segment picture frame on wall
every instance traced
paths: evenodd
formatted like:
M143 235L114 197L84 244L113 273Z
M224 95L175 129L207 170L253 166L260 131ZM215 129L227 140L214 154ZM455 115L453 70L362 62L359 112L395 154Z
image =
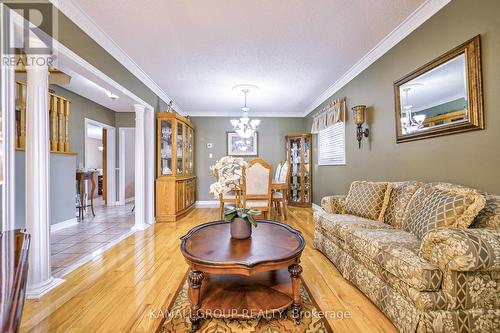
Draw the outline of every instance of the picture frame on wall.
M242 138L235 132L226 132L227 140L227 155L231 156L246 157L254 157L258 156L258 132L255 132L251 137L247 138Z

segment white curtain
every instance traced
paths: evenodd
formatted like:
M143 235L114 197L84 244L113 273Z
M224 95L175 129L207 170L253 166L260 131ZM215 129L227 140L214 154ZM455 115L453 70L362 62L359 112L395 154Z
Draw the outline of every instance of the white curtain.
M324 107L315 115L314 114L313 119L311 133L317 133L321 130L326 128L336 123L341 122L345 120L345 111L346 107L345 102L345 98L339 98L334 100Z

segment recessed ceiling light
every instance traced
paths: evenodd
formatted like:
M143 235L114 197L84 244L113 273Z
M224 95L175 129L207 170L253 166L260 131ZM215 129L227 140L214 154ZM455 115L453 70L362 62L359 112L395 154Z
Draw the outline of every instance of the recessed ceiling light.
M119 96L116 96L118 95L112 93L112 92L106 90L106 93L109 98L113 100L115 100L119 98Z

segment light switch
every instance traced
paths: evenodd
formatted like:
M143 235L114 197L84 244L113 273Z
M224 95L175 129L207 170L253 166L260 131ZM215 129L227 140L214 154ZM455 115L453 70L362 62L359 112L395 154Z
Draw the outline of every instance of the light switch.
M211 153L209 153L209 158L212 159L213 158L213 154Z

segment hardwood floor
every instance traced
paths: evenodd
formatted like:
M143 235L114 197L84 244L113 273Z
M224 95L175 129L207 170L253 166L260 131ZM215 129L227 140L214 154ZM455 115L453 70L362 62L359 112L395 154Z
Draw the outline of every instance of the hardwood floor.
M161 323L160 311L166 311L187 271L187 266L179 250L179 238L197 224L218 219L218 209L197 209L176 223L168 224L157 224L145 231L138 232L66 276L64 284L37 301L30 300L25 303L20 332L154 332ZM349 318L340 319L328 318L329 323L335 332L398 332L387 318L355 287L343 278L330 261L312 247L313 225L311 209L296 208L290 207L288 211L287 223L302 231L307 244L302 257L303 279L319 308L324 311L341 311L350 313Z

